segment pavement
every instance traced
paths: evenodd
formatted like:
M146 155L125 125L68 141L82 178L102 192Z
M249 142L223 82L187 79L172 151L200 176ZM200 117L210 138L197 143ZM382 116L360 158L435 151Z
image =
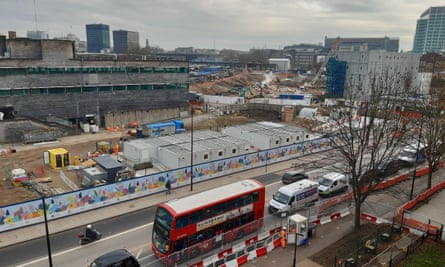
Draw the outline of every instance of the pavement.
M298 266L321 266L316 263L308 259L311 255L332 244L353 230L353 216L349 216L318 227L316 236L310 240L309 246L298 247L294 255L294 246L287 246L287 248L278 248L269 254L248 263L246 266L264 267L273 266L292 266L293 259L296 255L296 261ZM171 199L184 197L190 194L190 186L179 188L172 188L172 194L168 195L163 193L148 196L138 199L125 202L108 207L87 212L87 214L74 215L69 217L49 221L48 226L50 233L56 233L69 229L83 226L89 223L102 220L149 207L158 205ZM235 174L232 174L225 177L197 183L193 185L193 193L204 191L216 187L250 177L256 177L271 173L279 172L290 168L292 162L299 159L268 165L267 168L262 167ZM0 249L9 246L45 236L45 230L42 224L38 224L23 228L2 233L0 233ZM102 134L86 137L94 140L102 138ZM435 195L445 195L445 190L441 193ZM89 218L87 223L84 218Z

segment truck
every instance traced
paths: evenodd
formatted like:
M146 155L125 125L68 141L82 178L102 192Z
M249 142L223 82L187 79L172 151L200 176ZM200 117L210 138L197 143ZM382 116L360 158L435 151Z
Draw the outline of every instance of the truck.
M308 179L304 179L299 181L280 187L268 204L268 209L271 214L281 214L286 216L300 209L308 206L312 204L318 200L318 183L314 181Z
M329 197L335 195L339 193L345 192L348 190L349 186L347 177L344 174L336 172L331 172L322 176L319 180L318 184L319 184L318 188L319 194L322 197Z

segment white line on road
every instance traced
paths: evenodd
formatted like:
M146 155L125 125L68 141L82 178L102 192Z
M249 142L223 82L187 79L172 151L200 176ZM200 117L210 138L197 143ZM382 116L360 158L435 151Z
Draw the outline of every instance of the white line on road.
M136 231L149 226L153 225L153 222L146 224L115 234L94 242L90 244L104 242L113 238L115 238L126 234L131 232ZM63 255L83 248L88 246L89 245L85 245L77 247L76 247L53 254L52 253L52 257L55 257ZM23 267L27 266L43 261L47 261L49 257L45 256L34 260L29 262L24 263L20 265L17 265L17 267ZM266 187L271 187L278 184L281 184L281 180L276 182L272 183L266 185ZM142 251L142 249L140 249L136 257L137 258L139 259L140 254ZM152 256L153 255L147 255L149 256L143 258L148 258Z
M115 234L91 243L90 244L102 242L124 235L131 232L136 231L149 226L153 225L153 222L146 224ZM76 247L66 250L53 254L52 253L52 257L56 257L59 256L78 250L88 246L89 244L88 245L84 245L82 246ZM47 255L46 257L39 258L30 262L25 263L20 265L17 265L17 267L22 267L31 265L37 263L41 261L48 260L48 259Z

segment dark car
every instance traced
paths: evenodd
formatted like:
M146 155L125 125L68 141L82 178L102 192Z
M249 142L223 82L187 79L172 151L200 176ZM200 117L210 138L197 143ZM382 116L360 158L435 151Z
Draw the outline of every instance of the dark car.
M396 174L400 168L400 166L398 160L390 159L386 160L382 160L379 164L377 164L375 168L366 172L363 176L365 178L371 178L375 180L373 181L379 182L383 180L387 177Z
M92 267L113 267L117 266L122 267L140 267L139 263L136 259L131 253L124 249L116 249L101 256L95 259L89 266Z
M288 184L296 182L304 179L308 179L308 176L301 171L297 170L293 170L295 171L290 171L285 173L282 177L282 183L284 184Z
M384 177L386 177L394 174L397 173L400 168L399 161L395 159L387 159L389 160L384 160L378 164L377 164L376 168L376 172L379 176Z

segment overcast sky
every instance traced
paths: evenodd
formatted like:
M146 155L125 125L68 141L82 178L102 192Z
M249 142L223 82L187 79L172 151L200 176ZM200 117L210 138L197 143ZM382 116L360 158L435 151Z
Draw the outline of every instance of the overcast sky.
M110 25L110 31L119 29L139 32L141 46L148 38L150 46L157 46L169 50L179 47L184 47L247 50L254 48L263 48L280 49L288 45L303 43L324 44L324 37L394 37L400 39L400 49L407 51L411 50L417 21L421 14L431 6L443 6L445 2L437 0L130 0L126 1L120 0L0 0L0 34L5 34L9 31L16 31L18 37L25 37L28 30L40 30L49 32L50 38L65 36L69 33L75 34L82 40L86 40L85 24L101 23Z

